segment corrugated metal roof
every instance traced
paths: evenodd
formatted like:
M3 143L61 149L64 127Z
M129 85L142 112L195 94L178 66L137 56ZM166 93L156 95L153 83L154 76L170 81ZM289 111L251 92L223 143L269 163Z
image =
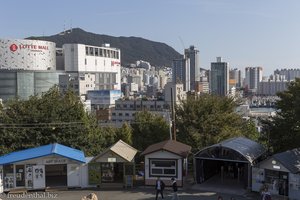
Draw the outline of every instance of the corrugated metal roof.
M54 155L53 154L65 157L79 162L85 163L85 157L83 152L79 150L75 149L56 143L52 144L50 144L33 148L23 150L7 154L0 157L0 165L13 163L31 159L33 159L50 155Z
M235 137L223 141L221 142L205 148L194 155L196 155L207 149L211 148L220 147L224 147L230 149L231 149L237 152L250 162L252 164L254 160L255 160L266 153L266 149L260 144L254 141L244 137Z
M96 160L109 151L112 151L129 162L131 162L134 158L138 150L129 145L123 141L121 140L119 140L119 141L111 146L95 157L94 157L93 161Z
M285 151L287 152L277 153L279 154L274 154L272 157L279 162L292 173L296 174L299 173L300 173L300 148L296 148L296 149Z
M165 150L181 156L183 157L187 157L191 150L191 146L187 145L177 141L173 140L167 140L165 141L151 145L148 147L146 149L141 155L145 155L148 154L161 150Z

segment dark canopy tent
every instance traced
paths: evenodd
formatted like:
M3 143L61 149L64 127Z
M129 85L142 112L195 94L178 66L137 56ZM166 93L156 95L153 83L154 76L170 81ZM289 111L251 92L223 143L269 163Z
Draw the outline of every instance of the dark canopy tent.
M195 173L197 183L201 183L207 180L211 177L219 173L223 172L224 168L231 173L233 178L237 178L241 173L245 177L245 181L247 186L251 186L251 167L262 159L266 153L266 151L264 147L258 143L244 137L236 137L221 142L205 148L196 153L194 157L195 161Z

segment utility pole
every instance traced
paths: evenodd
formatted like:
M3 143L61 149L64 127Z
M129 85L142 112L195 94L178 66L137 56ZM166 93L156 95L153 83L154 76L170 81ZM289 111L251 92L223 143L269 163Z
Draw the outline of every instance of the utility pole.
M172 123L173 127L172 125L173 131L173 138L176 142L176 131L175 116L174 102L173 97L173 89L171 86L171 102L172 116ZM176 87L176 84L175 85Z

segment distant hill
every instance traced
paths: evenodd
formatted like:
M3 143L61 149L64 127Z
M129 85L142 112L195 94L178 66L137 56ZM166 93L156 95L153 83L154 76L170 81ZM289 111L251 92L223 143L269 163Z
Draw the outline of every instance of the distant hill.
M138 60L143 60L151 63L151 65L158 66L171 66L172 61L174 58L178 58L181 55L171 47L166 44L152 41L138 37L115 37L107 35L103 35L87 32L79 28L75 28L71 31L69 30L64 33L60 33L55 35L49 36L37 37L33 36L26 39L40 40L44 40L48 41L55 42L57 47L62 47L63 44L70 43L77 43L89 45L100 46L105 43L109 43L111 47L115 47L121 49L121 60L123 67Z

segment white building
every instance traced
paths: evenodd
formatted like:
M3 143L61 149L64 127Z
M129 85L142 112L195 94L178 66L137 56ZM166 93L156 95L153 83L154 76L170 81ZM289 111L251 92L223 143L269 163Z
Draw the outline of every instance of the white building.
M0 39L0 69L17 70L55 70L56 62L56 50L55 48L56 44L52 42L37 40L31 40L9 39Z
M34 40L5 39L4 39L0 39L0 97L5 101L19 96L22 99L27 99L31 96L43 93L47 91L52 87L59 84L59 76L66 73L63 71L56 71L56 54L55 43L46 41Z
M166 84L164 90L165 102L171 106L171 102L173 101L174 103L179 104L184 100L187 98L186 93L183 89L183 84L174 84L171 82L170 82ZM173 98L171 95L171 89L172 91Z
M121 90L121 60L120 56L121 56L120 50L116 48L112 48L107 44L101 47L85 45L81 44L64 44L63 47L65 70L68 73L65 78L61 78L65 81L59 84L66 86L66 79L69 79L68 84L71 83L73 88L79 92L80 96L85 96L87 91L92 90Z
M245 70L245 87L250 91L254 93L258 92L257 91L259 82L262 80L263 68L261 67L246 67Z
M171 178L176 178L178 187L182 187L183 185L184 175L187 175L187 168L188 170L187 161L187 157L191 150L191 147L185 144L178 142L174 140L167 140L149 146L141 155L145 157L145 185L155 185L158 176L164 181L167 186L171 186Z
M116 123L121 124L125 122L131 122L134 120L135 116L136 113L142 111L148 111L154 114L156 114L163 117L168 123L169 121L169 111L170 107L169 106L165 101L151 100L143 100L139 99L141 100L116 100L115 104L115 108L112 109L112 114L111 119L113 123Z

